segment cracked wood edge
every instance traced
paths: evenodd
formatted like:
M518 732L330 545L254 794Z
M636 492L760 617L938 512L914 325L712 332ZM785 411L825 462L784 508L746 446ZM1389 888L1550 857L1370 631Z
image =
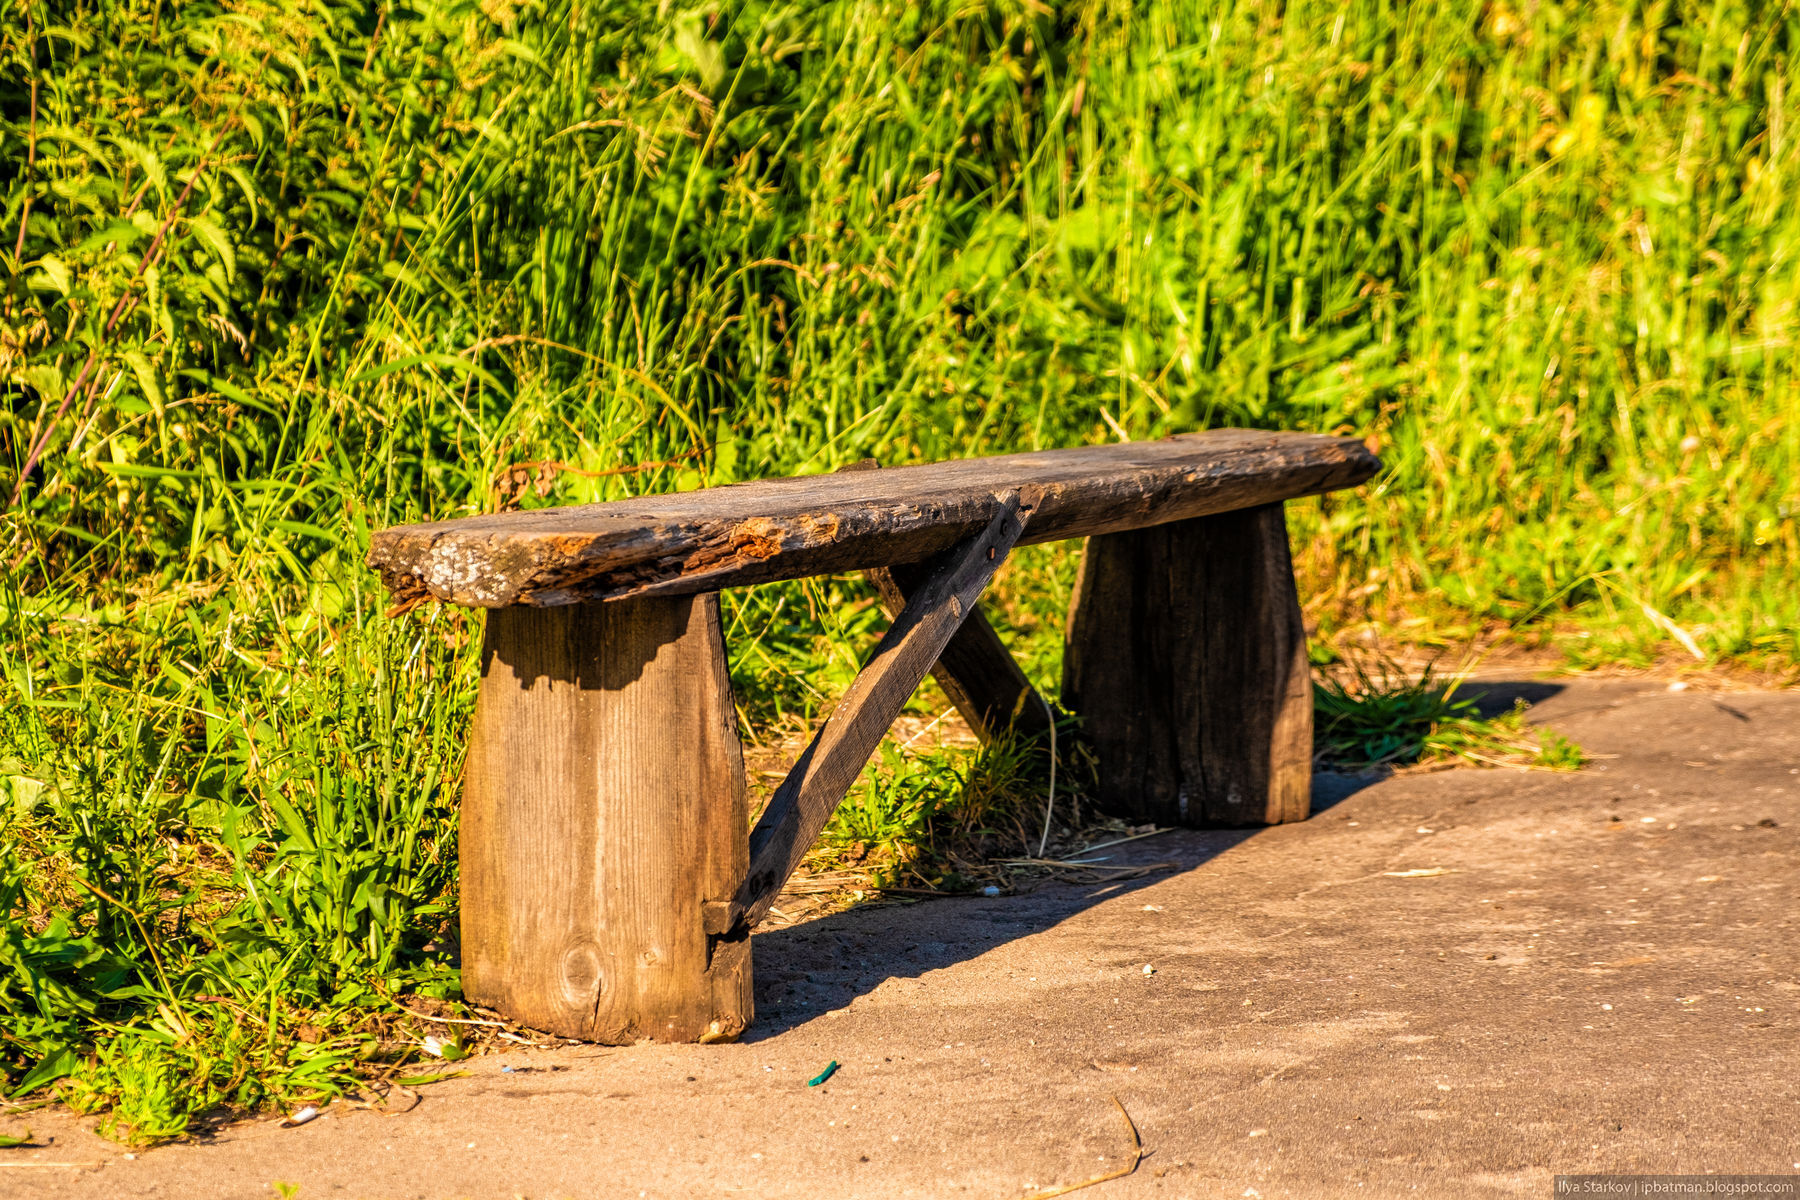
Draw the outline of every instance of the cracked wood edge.
M549 606L648 595L675 595L927 560L981 532L997 494L1031 488L1040 499L1024 544L1124 531L1354 486L1375 474L1380 461L1355 439L1296 433L1217 430L1149 442L1096 446L889 468L880 471L774 479L601 504L498 514L388 529L373 536L369 557L402 608L430 598L472 607Z
M821 729L783 781L751 835L749 871L731 912L733 927L752 927L763 918L784 884L823 829L898 714L974 606L980 594L1021 535L1033 509L1015 493L998 498L998 509L979 536L943 555L903 609Z

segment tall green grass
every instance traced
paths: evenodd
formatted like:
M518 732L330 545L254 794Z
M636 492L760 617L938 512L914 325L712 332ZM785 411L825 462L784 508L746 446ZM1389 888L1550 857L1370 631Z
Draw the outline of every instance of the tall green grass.
M413 518L599 499L878 458L899 462L1242 424L1349 432L1376 440L1388 470L1365 492L1296 508L1307 585L1328 624L1409 607L1441 621L1583 627L1608 654L1649 654L1684 639L1704 656L1792 668L1800 658L1797 311L1800 165L1791 82L1800 14L1778 3L1399 4L1384 0L911 3L343 3L10 0L0 36L0 500L5 579L0 595L0 1069L11 1092L55 1082L131 1137L171 1136L211 1104L263 1104L347 1086L356 1062L401 1052L391 995L455 993L438 937L453 909L453 806L477 625L454 611L390 622L361 559L370 529ZM828 581L730 597L740 702L755 723L817 710L871 632L848 584ZM1068 578L1068 553L1028 554L996 605L1039 677L1054 674L1057 616L1042 584Z

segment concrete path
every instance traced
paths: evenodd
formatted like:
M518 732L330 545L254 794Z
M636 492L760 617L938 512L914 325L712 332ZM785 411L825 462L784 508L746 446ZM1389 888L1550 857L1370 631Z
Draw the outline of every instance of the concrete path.
M1322 779L1321 811L1305 824L1248 833L1175 833L1133 844L1140 861L1179 860L1180 869L1114 887L1048 887L1027 897L946 901L854 912L756 936L759 1020L743 1045L530 1051L485 1057L403 1117L341 1111L299 1129L247 1122L209 1140L127 1156L71 1119L31 1120L55 1145L6 1157L102 1166L0 1168L0 1195L11 1197L273 1197L287 1183L305 1200L473 1197L1007 1197L1088 1178L1118 1163L1130 1145L1114 1096L1134 1119L1149 1153L1134 1175L1079 1193L1086 1198L1550 1194L1554 1172L1800 1172L1800 694L1670 692L1664 683L1522 684L1542 700L1536 714L1602 758L1577 776L1471 769L1356 783ZM834 1058L842 1069L816 1089L804 1082Z

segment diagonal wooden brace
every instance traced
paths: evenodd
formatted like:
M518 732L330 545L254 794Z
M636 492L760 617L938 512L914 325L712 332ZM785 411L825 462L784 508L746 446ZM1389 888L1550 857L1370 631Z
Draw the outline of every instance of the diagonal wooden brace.
M1050 711L997 632L978 609L971 612L941 652L931 674L980 740L991 743L1011 730L1029 740L1045 734L1050 724ZM894 618L903 611L910 596L922 586L931 566L927 563L868 569L864 576L877 591L885 610Z
M781 784L750 837L748 875L729 911L716 917L717 933L757 924L849 790L892 723L973 608L979 596L1022 533L1030 510L1014 492L998 497L998 510L982 534L939 555L825 724Z
M980 740L991 743L1010 730L1032 740L1048 732L1052 713L980 609L973 609L947 643L930 673ZM911 596L924 584L934 565L931 560L867 568L863 577L874 587L890 620L898 618ZM870 458L841 467L839 474L880 469L878 461Z

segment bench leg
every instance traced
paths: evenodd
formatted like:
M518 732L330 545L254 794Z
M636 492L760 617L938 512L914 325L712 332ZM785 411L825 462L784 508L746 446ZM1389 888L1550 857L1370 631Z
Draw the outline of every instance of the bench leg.
M1129 819L1185 826L1272 824L1306 819L1310 805L1312 702L1309 665L1281 503L1089 539L1069 618L1065 649L1063 704L1083 717L1084 733L1097 756L1100 807Z
M731 1040L753 1016L748 936L726 936L726 914L747 870L747 815L742 756L714 594L541 608L512 607L489 613L480 688L465 777L460 844L463 994L528 1026L596 1042Z

